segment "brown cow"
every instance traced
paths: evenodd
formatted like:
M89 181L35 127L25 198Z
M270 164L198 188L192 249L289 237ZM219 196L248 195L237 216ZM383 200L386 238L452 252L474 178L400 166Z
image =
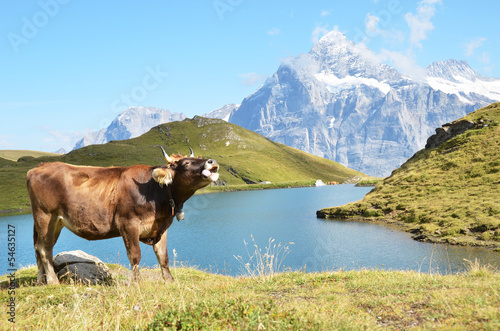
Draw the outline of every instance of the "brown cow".
M139 241L153 246L165 280L173 280L168 267L167 230L172 223L175 214L179 220L183 218L182 206L196 191L217 180L219 176L217 161L210 159L193 158L192 149L190 158L179 155L169 157L162 148L163 153L167 162L167 166L159 167L140 165L128 167L100 167L78 166L58 162L41 164L27 173L27 185L32 207L34 222L34 243L37 261L39 283L58 284L59 282L53 268L53 248L63 227L67 228L78 236L90 240L105 239L122 236L135 279L138 277L141 254Z

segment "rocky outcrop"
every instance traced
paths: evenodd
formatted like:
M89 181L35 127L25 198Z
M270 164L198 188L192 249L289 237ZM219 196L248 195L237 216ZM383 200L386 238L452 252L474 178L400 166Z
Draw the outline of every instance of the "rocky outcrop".
M445 124L441 127L436 129L436 133L428 138L427 142L425 146L426 149L431 149L436 147L460 134L461 134L475 126L474 122L467 120L461 120L454 122Z
M111 277L108 267L98 258L88 254L80 250L74 250L76 251L62 252L56 255L54 259L54 268L59 278L65 277L69 277L75 281L94 285L103 282Z

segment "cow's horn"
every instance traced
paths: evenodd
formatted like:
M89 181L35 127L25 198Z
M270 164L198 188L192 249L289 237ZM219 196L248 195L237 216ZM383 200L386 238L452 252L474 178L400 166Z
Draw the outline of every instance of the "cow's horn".
M163 147L161 145L160 147L162 151L166 161L168 162L166 163L172 163L172 160L165 151Z
M190 151L190 157L194 157L194 153L191 147L189 147Z

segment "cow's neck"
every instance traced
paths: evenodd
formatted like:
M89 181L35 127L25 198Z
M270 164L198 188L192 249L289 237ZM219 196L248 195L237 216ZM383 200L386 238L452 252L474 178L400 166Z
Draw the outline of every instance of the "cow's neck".
M172 199L175 205L175 208L180 209L182 209L183 204L196 192L194 191L183 191L176 189L173 187L169 187L168 190L169 200Z

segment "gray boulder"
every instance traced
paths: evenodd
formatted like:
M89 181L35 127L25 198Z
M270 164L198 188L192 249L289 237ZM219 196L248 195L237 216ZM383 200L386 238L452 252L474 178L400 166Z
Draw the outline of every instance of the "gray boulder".
M88 284L93 284L93 285L104 282L107 279L111 277L108 267L98 258L88 254L80 250L74 250L76 251L62 252L56 255L54 259L54 268L59 278L67 276L78 282L79 281Z
M436 129L436 133L428 138L425 148L428 149L434 148L451 139L458 135L463 133L468 130L474 128L475 124L474 122L467 120L459 120L452 123L445 124L441 127Z

